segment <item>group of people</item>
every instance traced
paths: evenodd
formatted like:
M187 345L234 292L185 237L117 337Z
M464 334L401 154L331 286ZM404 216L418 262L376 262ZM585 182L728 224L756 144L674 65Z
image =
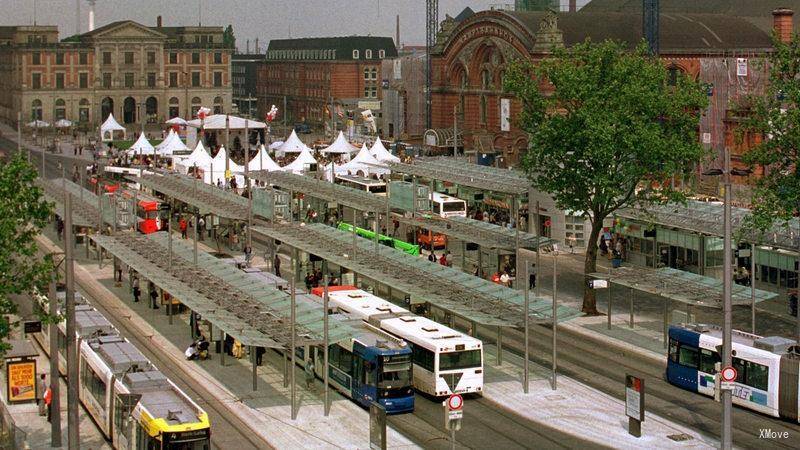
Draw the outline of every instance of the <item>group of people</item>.
M433 248L428 256L428 261L436 263L437 261L440 265L448 267L452 267L452 262L449 257L450 256L450 252L446 250L437 258L437 257Z
M317 268L312 268L312 270L308 272L304 280L306 288L309 292L312 288L317 287L323 286L324 282L323 278L323 274L321 270ZM338 277L330 277L328 283L329 286L336 286L340 284ZM277 254L275 259L278 259Z
M627 255L626 249L627 247L627 239L622 235L617 233L612 235L610 231L606 229L600 238L599 247L601 256L607 257L608 259L627 260Z

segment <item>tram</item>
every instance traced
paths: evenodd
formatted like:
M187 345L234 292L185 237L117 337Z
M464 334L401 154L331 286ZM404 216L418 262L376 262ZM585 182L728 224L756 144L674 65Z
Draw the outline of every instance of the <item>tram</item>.
M385 300L353 286L329 286L329 301L332 308L349 314L379 328L383 331L410 344L412 352L413 378L413 387L419 391L437 397L442 397L457 393L483 393L483 350L481 341L426 318L414 315L409 311ZM323 287L312 288L312 293L321 297L323 293Z
M737 377L733 384L732 399L734 404L768 415L798 422L800 405L798 394L800 390L800 348L795 341L780 337L764 337L739 331L732 331L732 363L737 372ZM667 381L676 386L694 392L713 397L715 393L716 364L721 361L722 329L713 325L694 324L682 326L671 326L669 330L669 348L666 373Z
M411 255L416 256L420 254L420 246L408 243L404 241L380 234L378 234L379 243L402 251ZM357 227L355 229L356 234L362 237L370 240L374 239L375 235L373 231ZM343 231L352 232L353 228L350 224L344 222L340 222L337 228Z
M87 304L78 304L76 308L76 334L74 338L79 349L79 399L114 449L210 450L210 423L207 413L162 373L111 325L103 315ZM65 326L63 320L58 326L58 347L59 369L62 374L66 374L66 339ZM44 332L33 335L49 355L54 356L49 346L48 336ZM47 302L47 297L36 294L38 302L43 307Z
M358 332L348 339L329 346L329 381L335 389L361 406L369 409L371 402L377 402L384 408L387 414L397 414L414 412L414 393L412 385L412 351L405 341L396 338L358 319L354 319L346 314L332 314L329 319L347 322ZM314 361L315 375L320 378L324 377L324 362L323 347L319 346L298 348L298 355L303 363L306 355Z

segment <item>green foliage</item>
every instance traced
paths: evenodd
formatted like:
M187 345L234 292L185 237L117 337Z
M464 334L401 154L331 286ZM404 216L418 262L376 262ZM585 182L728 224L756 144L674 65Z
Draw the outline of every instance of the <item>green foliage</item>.
M674 86L669 85L669 73L661 62L650 55L644 42L631 51L621 44L609 41L597 44L588 41L568 49L554 49L552 56L535 65L526 60L513 62L506 75L505 90L515 94L522 103L520 126L529 136L529 147L522 164L536 188L550 194L560 208L584 212L592 222L585 267L587 273L595 271L597 238L602 228L603 220L619 208L642 203L659 203L684 200L684 193L670 189L669 179L674 175L688 174L694 165L702 159L704 151L697 138L698 112L707 106L707 97L702 86L680 74ZM585 296L584 312L596 313L593 295L590 290Z
M52 211L52 205L44 200L42 190L33 184L37 174L36 170L28 164L24 156L18 153L9 160L0 163L0 231L0 353L8 349L5 341L13 325L8 320L8 315L16 313L16 306L11 299L11 295L29 295L35 287L46 293L53 267L52 258L41 259L37 254L38 249L34 239L48 222Z
M791 43L784 43L773 37L775 51L768 58L769 83L762 95L753 95L747 98L750 109L750 113L741 130L765 138L759 144L752 147L745 155L744 159L751 167L760 166L767 167L765 175L759 179L754 191L752 200L753 212L748 218L746 225L761 231L771 228L774 222L787 222L797 210L800 203L800 170L797 165L800 140L800 108L800 37L794 35Z
M226 28L223 33L223 44L228 48L235 48L235 42L236 40L232 26L229 24Z

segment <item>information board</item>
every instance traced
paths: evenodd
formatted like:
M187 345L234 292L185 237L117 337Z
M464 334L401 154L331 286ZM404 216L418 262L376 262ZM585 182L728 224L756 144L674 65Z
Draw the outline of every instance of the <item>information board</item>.
M27 361L7 362L7 398L10 403L33 401L36 399L36 362L33 360L25 360Z

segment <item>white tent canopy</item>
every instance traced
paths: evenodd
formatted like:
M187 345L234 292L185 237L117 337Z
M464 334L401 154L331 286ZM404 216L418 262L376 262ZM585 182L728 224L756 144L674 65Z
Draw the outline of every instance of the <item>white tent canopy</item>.
M177 168L184 173L188 173L189 169L194 166L202 168L210 165L213 159L204 147L201 142L198 142L193 152L187 157L176 164Z
M215 169L220 168L224 173L227 156L227 152L225 147L221 147L213 159ZM244 172L244 167L238 164L231 159L229 162L229 168L232 173L237 172Z
M310 164L316 164L317 162L311 153L310 149L307 148L303 149L294 161L286 166L285 165L281 170L290 171L297 174L301 174L307 169Z
M28 123L27 126L33 128L43 128L51 126L48 122L40 120L35 120L33 121Z
M369 150L365 144L363 144L361 149L357 155L350 161L344 164L335 167L334 171L338 174L346 173L352 175L368 176L371 174L382 174L389 173L389 169L381 164L375 157L371 155Z
M391 154L385 147L380 139L376 139L375 143L373 145L370 150L370 154L375 157L378 161L383 163L388 162L401 162L400 158L396 156Z
M294 130L292 130L291 134L283 144L277 150L278 152L287 153L301 153L305 151L311 152L311 149L302 142L299 138Z
M270 150L274 150L280 148L284 143L284 141L277 141L270 144L269 147Z
M187 125L187 121L184 119L179 117L175 117L175 118L170 119L165 122L167 124L185 126Z
M189 149L181 140L179 135L172 130L171 129L166 139L161 143L155 147L155 149L159 155L171 155L179 151L188 151Z
M101 133L101 140L105 142L112 141L114 131L123 131L123 139L125 138L127 130L114 119L113 113L110 113L108 117L102 125L100 129Z
M142 133L134 144L128 149L127 153L130 155L140 154L141 155L151 155L155 153L155 149L151 143L147 139L144 133Z
M271 158L266 150L263 145L261 145L257 154L249 161L248 165L249 171L258 171L262 170L269 171L281 170L281 167Z
M188 121L188 125L197 128L201 128L201 124L204 130L224 130L227 128L233 130L245 130L245 123L247 123L247 128L252 129L263 129L267 128L266 123L230 115L220 114L215 114L205 117L204 121L200 119L195 119ZM228 125L226 128L226 116L228 119Z
M68 128L73 126L73 122L67 119L63 118L55 122L54 126L58 128Z
M333 154L349 154L356 153L359 149L348 142L344 136L343 132L340 131L340 133L332 144L324 149L321 150L322 153Z

